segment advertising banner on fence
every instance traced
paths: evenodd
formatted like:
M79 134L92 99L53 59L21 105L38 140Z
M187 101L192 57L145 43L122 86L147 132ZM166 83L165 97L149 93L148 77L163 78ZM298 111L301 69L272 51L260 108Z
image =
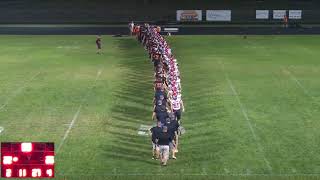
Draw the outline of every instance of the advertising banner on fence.
M202 21L202 10L177 10L177 21Z
M206 20L209 21L231 21L231 10L207 10L206 13Z
M269 10L256 10L256 19L269 19Z
M302 10L289 10L289 19L301 19L302 17Z
M273 10L273 19L283 19L286 14L286 10Z

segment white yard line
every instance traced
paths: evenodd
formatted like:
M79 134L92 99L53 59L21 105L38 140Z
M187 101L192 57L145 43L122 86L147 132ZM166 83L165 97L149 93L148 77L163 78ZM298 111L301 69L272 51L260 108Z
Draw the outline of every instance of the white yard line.
M15 91L13 92L11 96L7 98L7 99L0 107L0 111L4 109L9 103L11 99L15 97L20 93L22 92L22 90L28 86L30 82L34 80L37 76L41 74L41 71L40 71L35 74L21 86Z
M246 110L242 103L236 90L227 73L225 70L224 65L221 61L220 63L223 71L225 75L225 77L228 82L229 86L231 89L234 95L237 100L240 107L242 113L246 120L248 126L254 139L256 142L257 146L263 157L263 159L265 162L267 166L269 171L272 172L272 168L270 164L270 163L265 156L265 153L262 145L261 144L259 139L255 132L254 128L253 127L250 119L249 118Z
M289 76L297 85L305 94L306 95L313 99L315 99L309 92L300 82L289 70L284 68L284 72L286 72Z
M4 128L0 126L0 136L1 134L4 130Z
M68 136L72 128L80 113L82 106L83 105L80 105L77 111L74 115L72 120L68 127L67 131L65 132L64 136L61 141L57 149L56 153L58 153L59 152L61 148Z
M58 154L64 143L71 131L71 130L73 127L76 121L77 120L81 110L82 106L83 102L84 103L88 96L90 91L95 85L97 81L102 73L103 70L99 70L97 73L97 76L96 76L95 80L85 96L83 98L81 101L80 105L79 106L70 123L67 130L64 135L57 149L56 154Z

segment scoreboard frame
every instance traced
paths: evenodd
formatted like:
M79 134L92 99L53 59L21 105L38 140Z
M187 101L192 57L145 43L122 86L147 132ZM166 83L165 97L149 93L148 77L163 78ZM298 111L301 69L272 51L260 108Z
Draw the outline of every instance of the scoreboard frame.
M1 177L4 178L54 178L54 164L55 166L54 157L55 156L54 149L54 142L1 142Z

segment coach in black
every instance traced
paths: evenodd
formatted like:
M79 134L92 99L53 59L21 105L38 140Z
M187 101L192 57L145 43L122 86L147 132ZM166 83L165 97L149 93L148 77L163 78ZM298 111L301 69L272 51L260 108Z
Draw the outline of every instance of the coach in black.
M159 146L160 154L161 165L166 166L169 158L169 144L172 143L173 143L171 134L168 132L168 128L165 126L163 126L162 131L162 133L158 133L160 134L156 137L156 141Z
M166 119L168 116L166 105L162 104L164 102L161 100L159 100L156 105L155 105L153 114L152 115L152 119L154 120L156 116L157 120L158 121L159 121L163 124L165 124L166 120Z
M168 131L170 134L174 143L171 143L169 144L170 150L172 153L172 158L175 159L176 159L175 153L179 152L178 151L178 132L179 124L176 118L173 113L170 113L169 116L171 118L167 118L166 125L168 127Z
M159 157L159 147L156 142L156 139L162 131L162 125L160 121L158 121L157 124L157 126L152 127L150 130L151 134L152 148L152 152L153 156L152 159L158 159Z

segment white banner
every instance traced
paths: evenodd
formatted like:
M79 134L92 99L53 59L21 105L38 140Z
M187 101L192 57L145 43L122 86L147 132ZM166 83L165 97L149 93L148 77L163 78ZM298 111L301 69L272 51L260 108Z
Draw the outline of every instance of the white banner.
M256 10L256 19L269 19L269 10Z
M206 20L209 21L231 21L231 10L207 10L206 13Z
M202 10L177 10L177 21L202 21Z
M179 28L164 28L164 32L178 32L179 30Z
M273 10L273 19L284 19L284 17L286 14L286 10Z
M302 10L289 10L289 19L301 19L302 17Z

